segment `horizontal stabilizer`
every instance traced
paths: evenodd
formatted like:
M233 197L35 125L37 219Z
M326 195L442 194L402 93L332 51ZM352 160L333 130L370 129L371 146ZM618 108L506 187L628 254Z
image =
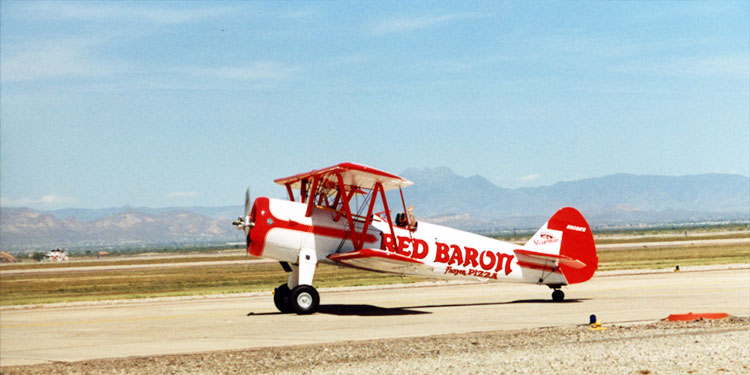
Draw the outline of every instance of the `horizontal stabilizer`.
M565 266L574 269L581 269L587 266L586 264L579 260L563 255L556 255L537 252L526 250L518 249L513 251L517 258L517 263L522 267L539 269L541 268L548 269L555 272L559 266Z
M409 275L427 275L433 272L433 267L427 265L417 260L401 255L383 250L373 249L362 249L356 251L332 254L328 256L329 259L343 265L351 267L375 271L385 272Z

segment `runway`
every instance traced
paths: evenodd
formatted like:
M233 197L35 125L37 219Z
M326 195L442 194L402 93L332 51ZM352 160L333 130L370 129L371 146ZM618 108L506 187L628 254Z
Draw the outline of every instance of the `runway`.
M270 294L160 301L148 300L120 304L114 303L0 310L0 365L4 366L102 358L182 353L402 337L585 324L593 313L605 324L659 320L672 313L703 312L725 312L738 316L750 316L750 268L741 269L667 273L597 275L589 282L567 288L565 303L551 303L549 289L541 286L508 284L460 284L336 291L321 290L321 312L310 316L283 315L276 312Z

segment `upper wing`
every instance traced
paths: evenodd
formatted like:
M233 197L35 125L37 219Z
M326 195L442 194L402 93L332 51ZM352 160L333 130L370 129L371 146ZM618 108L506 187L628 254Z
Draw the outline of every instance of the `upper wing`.
M408 275L429 275L434 272L434 268L414 259L382 250L372 249L361 249L361 250L344 253L337 253L329 255L328 258L340 264L352 267L374 271L384 272Z
M380 182L386 191L411 185L412 182L401 177L370 167L353 163L342 163L333 166L274 180L278 184L287 186L294 189L300 189L303 185L303 181L311 181L315 177L323 179L323 186L329 185L334 188L338 183L336 175L341 175L345 186L350 190L360 187L367 188L372 188L376 182Z

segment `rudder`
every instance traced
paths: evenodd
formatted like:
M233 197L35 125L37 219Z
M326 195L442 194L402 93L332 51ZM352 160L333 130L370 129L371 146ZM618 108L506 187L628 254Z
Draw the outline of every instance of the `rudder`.
M557 211L547 223L548 229L558 230L563 232L562 241L560 248L560 255L569 257L585 263L585 267L577 269L563 265L559 266L562 272L569 284L581 283L590 279L598 268L598 258L592 232L587 222L580 212L574 208L570 207L566 207Z
M579 211L571 207L566 207L557 211L536 233L523 247L537 252L570 258L582 262L585 266L571 267L568 262L559 262L559 268L569 285L584 282L590 279L598 267L598 258L592 233L588 224Z

